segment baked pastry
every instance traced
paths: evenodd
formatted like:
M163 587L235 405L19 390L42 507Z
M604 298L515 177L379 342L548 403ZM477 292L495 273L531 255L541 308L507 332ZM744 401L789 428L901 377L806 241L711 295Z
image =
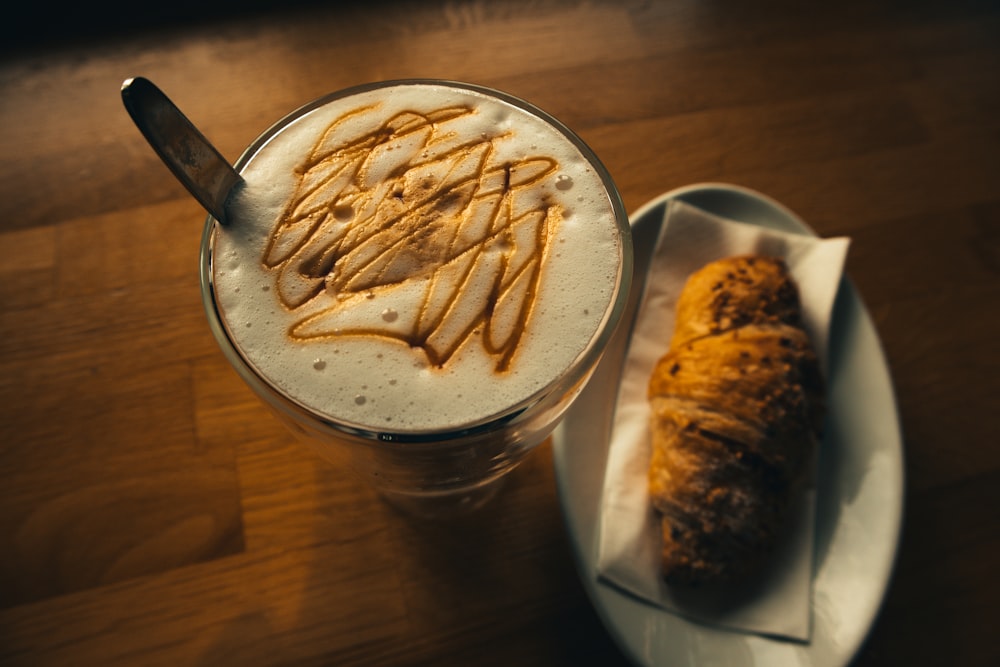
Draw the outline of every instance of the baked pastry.
M729 581L748 575L771 551L785 521L795 488L800 486L821 427L823 411L823 385L815 352L802 325L798 290L782 260L758 256L738 256L712 262L690 276L678 299L676 323L667 353L657 363L649 381L652 445L649 478L650 499L662 522L661 574L671 584L698 584Z

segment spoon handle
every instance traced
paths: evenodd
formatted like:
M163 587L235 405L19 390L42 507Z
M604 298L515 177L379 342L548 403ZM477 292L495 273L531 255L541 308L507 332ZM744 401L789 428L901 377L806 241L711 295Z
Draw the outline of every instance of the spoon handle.
M243 180L235 170L159 88L145 78L136 77L124 81L121 91L123 102L134 122L164 163L169 167L176 177L210 214L223 224L227 224L226 201L234 185Z

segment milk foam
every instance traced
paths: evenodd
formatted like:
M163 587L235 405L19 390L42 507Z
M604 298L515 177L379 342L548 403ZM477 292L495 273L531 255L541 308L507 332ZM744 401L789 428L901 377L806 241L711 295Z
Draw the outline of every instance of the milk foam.
M260 148L242 171L245 183L231 199L230 225L216 232L213 263L215 296L230 336L256 370L293 399L333 418L374 431L416 432L464 427L484 420L526 400L559 377L583 353L608 317L620 277L622 248L612 203L595 168L561 133L513 105L464 89L422 83L372 91L333 101L299 118ZM467 165L487 165L475 182L476 202L496 203L504 186L512 189L502 210L514 224L480 244L476 221L464 223L461 234L443 228L419 242L413 229L398 233L396 224L385 231L401 249L380 263L365 265L376 253L360 240L371 226L352 227L351 219L375 215L379 183L392 180L402 163L435 165L436 152L464 155L456 146L485 141L488 160L470 151L468 160L451 160L451 175L439 176L438 185ZM320 229L340 229L340 247L351 249L323 279L303 279L289 258L303 234L290 226L284 237L272 238L289 205L324 166L302 175L303 164L329 154L341 154L354 138L376 134L380 125L407 112L416 112L398 139L361 147L365 166L337 204L319 208L326 221ZM385 204L372 219L433 219L430 206L419 205L419 182L397 179L400 213ZM524 267L502 298L480 310L502 267ZM371 266L371 278L336 274L342 265ZM448 290L461 281L483 284L483 289ZM432 118L433 142L420 142L428 136L422 118ZM434 116L447 109L466 109L466 113ZM543 173L531 187L516 185ZM346 117L333 132L324 134L338 118ZM480 224L499 226L500 215ZM506 341L506 352L488 341ZM376 192L369 201L355 193ZM518 309L526 297L534 306Z

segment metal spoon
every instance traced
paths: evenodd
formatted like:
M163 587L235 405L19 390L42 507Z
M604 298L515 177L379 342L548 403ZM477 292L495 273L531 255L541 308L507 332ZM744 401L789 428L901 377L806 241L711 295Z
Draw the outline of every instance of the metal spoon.
M175 176L209 213L223 224L227 223L226 201L234 185L243 180L235 170L159 88L145 78L136 77L124 81L121 91L123 102L134 122L164 163L171 169Z

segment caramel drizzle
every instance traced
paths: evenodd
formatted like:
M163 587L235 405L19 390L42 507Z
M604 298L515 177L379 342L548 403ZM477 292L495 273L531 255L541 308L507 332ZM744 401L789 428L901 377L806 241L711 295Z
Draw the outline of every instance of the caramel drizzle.
M558 170L557 162L546 156L501 163L495 159L496 144L505 137L463 139L448 129L448 122L476 113L465 107L445 108L425 114L402 111L375 130L335 144L343 126L375 107L361 107L339 118L327 129L297 173L298 185L269 237L262 264L274 272L278 298L292 312L320 298L331 302L292 324L288 336L299 341L348 335L375 336L397 340L423 351L432 365L442 366L477 332L499 373L508 370L530 319L550 238L561 217L560 207L543 203L533 207L519 201L518 192L537 185ZM345 310L369 307L371 299L380 292L416 286L424 290L412 313L398 313L399 322L366 321L365 325L343 324Z

